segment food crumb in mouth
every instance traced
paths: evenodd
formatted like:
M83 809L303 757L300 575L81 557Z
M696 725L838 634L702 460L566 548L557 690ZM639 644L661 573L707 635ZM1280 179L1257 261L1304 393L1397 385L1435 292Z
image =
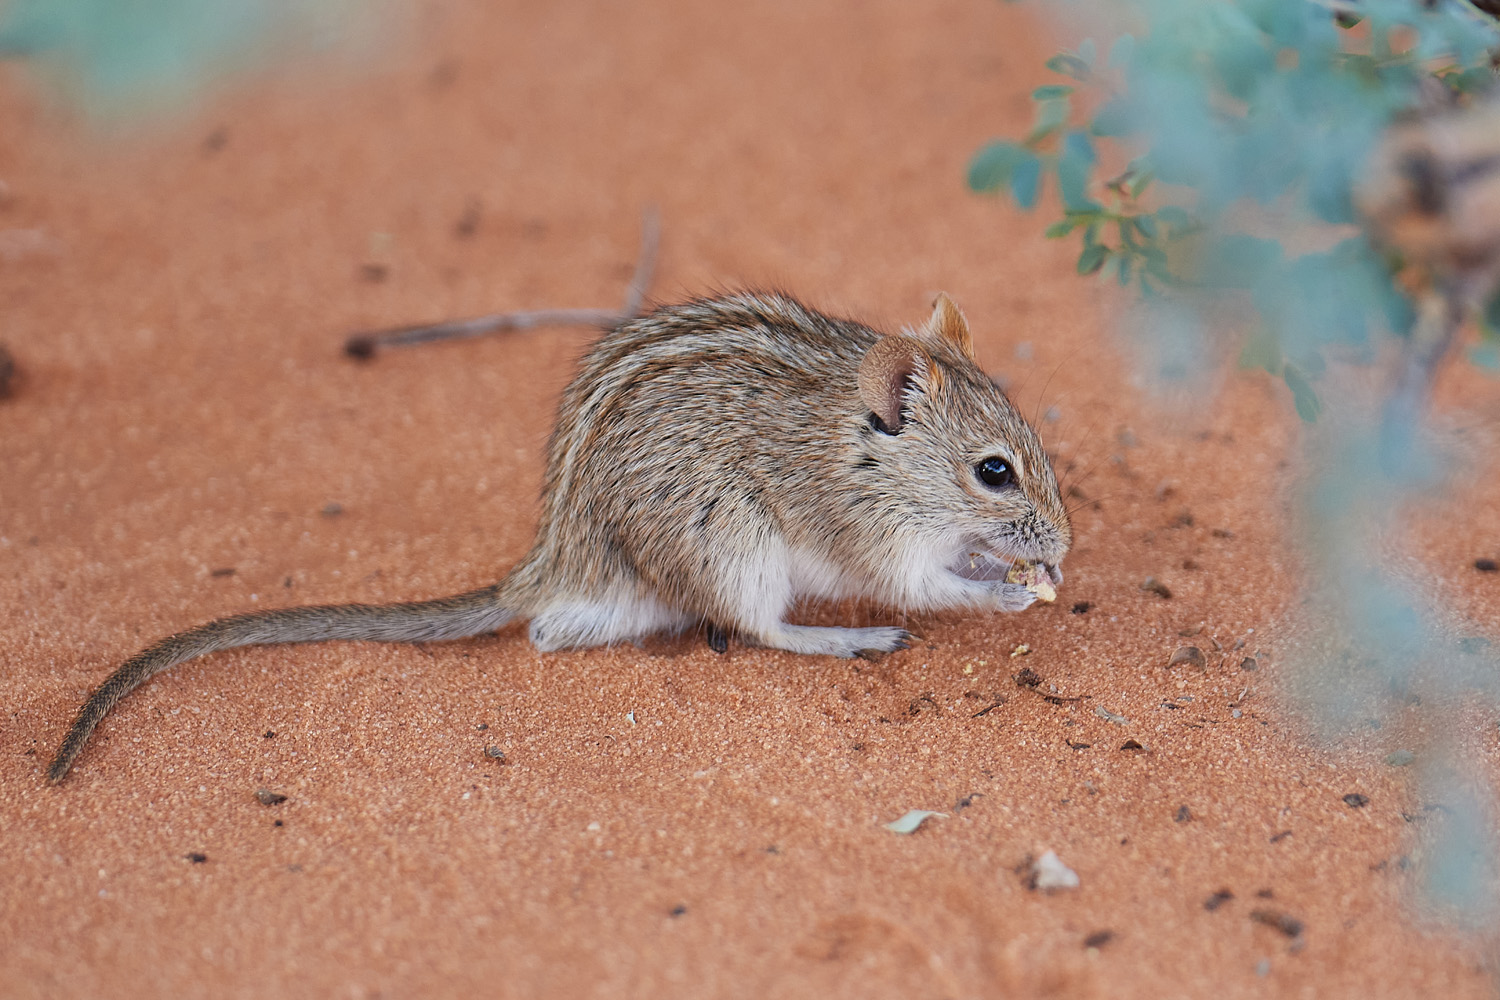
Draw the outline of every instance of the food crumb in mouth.
M1039 600L1048 603L1055 601L1057 593L1047 571L1041 564L1032 562L1016 562L1006 574L1006 582L1019 584L1035 594Z

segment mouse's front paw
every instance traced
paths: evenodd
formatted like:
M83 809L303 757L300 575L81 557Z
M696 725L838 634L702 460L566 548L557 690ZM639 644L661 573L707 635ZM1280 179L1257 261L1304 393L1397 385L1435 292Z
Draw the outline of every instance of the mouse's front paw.
M1037 601L1038 597L1037 593L1025 586L1020 584L1004 582L995 584L993 591L998 609L1007 612L1015 612L1024 610Z

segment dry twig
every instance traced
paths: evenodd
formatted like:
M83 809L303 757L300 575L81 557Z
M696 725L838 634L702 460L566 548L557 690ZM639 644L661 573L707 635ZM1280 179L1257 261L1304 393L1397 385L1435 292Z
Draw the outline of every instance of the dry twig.
M493 314L474 318L356 333L346 340L344 353L361 360L371 359L379 349L410 346L444 340L472 338L502 332L528 329L544 326L587 326L612 327L632 319L640 313L654 270L659 243L660 225L659 215L655 207L648 207L643 216L641 243L637 265L621 310L591 309L546 309Z

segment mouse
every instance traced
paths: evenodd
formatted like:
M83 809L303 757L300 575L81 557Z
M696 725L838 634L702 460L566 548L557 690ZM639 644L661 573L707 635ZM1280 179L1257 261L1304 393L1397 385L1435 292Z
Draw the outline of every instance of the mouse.
M721 652L730 634L749 644L807 655L876 656L908 647L914 637L901 626L841 627L793 623L788 616L802 601L861 599L906 614L952 609L1017 612L1054 593L1073 535L1051 462L1036 431L978 364L968 320L949 296L939 293L927 321L894 334L820 312L782 292L743 291L661 306L609 328L588 350L561 396L549 444L538 527L532 549L497 583L454 596L382 605L344 604L261 610L221 618L162 639L118 667L83 703L46 773L54 785L66 776L96 727L120 700L155 674L197 656L242 646L341 640L409 642L459 639L527 621L530 641L542 652L607 645L700 627Z

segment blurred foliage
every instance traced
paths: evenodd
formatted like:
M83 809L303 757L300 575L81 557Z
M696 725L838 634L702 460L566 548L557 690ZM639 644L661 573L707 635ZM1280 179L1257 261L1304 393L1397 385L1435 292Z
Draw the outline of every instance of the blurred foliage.
M992 142L971 159L968 180L973 190L1007 195L1028 210L1052 187L1063 214L1045 233L1051 239L1079 239L1077 270L1137 290L1132 343L1157 383L1206 371L1237 345L1240 361L1282 378L1303 420L1327 416L1303 438L1308 451L1295 553L1303 561L1307 631L1284 680L1295 700L1323 722L1345 729L1399 708L1419 688L1439 702L1479 692L1500 701L1500 642L1467 635L1434 583L1441 569L1401 570L1391 564L1389 542L1409 535L1412 509L1452 480L1441 435L1422 432L1422 412L1433 370L1450 338L1456 284L1413 244L1372 238L1378 223L1355 206L1403 209L1405 201L1373 196L1370 177L1401 125L1435 121L1446 108L1478 112L1485 123L1495 77L1496 21L1460 0L1082 0L1074 5L1097 34L1117 24L1107 45L1086 41L1045 64L1062 79L1033 91L1034 123L1022 138ZM1466 781L1448 720L1440 718L1422 782L1450 808L1424 865L1428 896L1466 919L1500 921L1495 810L1482 780ZM1483 270L1471 315L1484 335L1467 356L1477 365L1500 371L1500 298L1493 295L1493 260L1463 260L1457 267ZM1329 360L1373 361L1383 341L1395 372L1382 406L1372 407L1358 380L1321 379ZM1421 206L1421 193L1414 199L1427 231L1484 228L1484 216L1452 217ZM1398 172L1420 192L1427 159L1404 161ZM1494 157L1481 155L1461 168L1489 172Z
M277 62L294 52L321 52L368 32L372 15L382 3L356 0L0 0L0 57L26 57L64 99L97 118L180 107L220 80Z
M1093 8L1103 21L1122 16L1128 28L1102 48L1091 39L1048 60L1046 68L1070 82L1039 86L1032 94L1036 119L1024 138L992 142L972 157L967 182L976 192L1007 192L1022 209L1034 208L1044 187L1055 184L1064 216L1046 230L1048 238L1080 237L1077 270L1136 288L1165 318L1150 325L1179 334L1157 346L1158 376L1186 375L1198 366L1213 328L1204 312L1230 294L1248 301L1257 319L1240 359L1284 379L1301 417L1312 421L1322 408L1314 387L1331 343L1367 350L1377 335L1407 336L1415 314L1399 283L1401 261L1373 246L1357 226L1353 195L1362 165L1390 122L1419 105L1423 90L1439 82L1461 99L1493 83L1492 52L1500 41L1495 22L1461 2L1370 0L1330 7L1311 0L1129 0ZM1490 309L1489 342L1470 352L1471 360L1500 369L1500 306ZM1134 156L1116 173L1102 172L1096 142L1103 139Z

